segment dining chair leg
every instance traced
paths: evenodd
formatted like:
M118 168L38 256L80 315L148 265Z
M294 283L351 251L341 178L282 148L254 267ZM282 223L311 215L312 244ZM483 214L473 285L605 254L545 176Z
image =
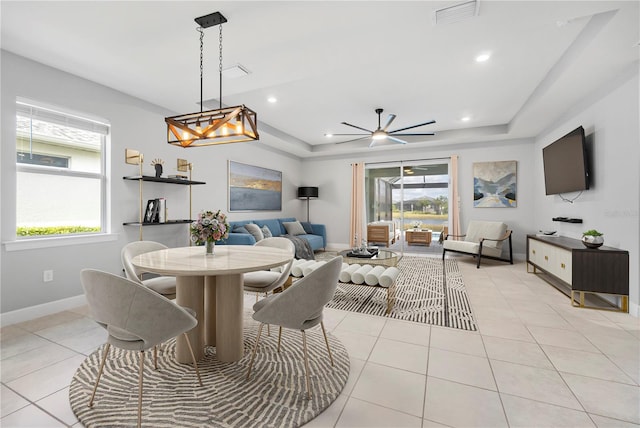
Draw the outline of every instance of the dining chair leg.
M278 341L277 351L278 353L280 352L280 348L282 332L282 326L279 326Z
M142 406L143 384L143 376L144 364L145 354L144 350L140 351L139 374L139 383L138 406L138 421L137 426L140 428L141 426L141 416Z
M248 380L250 377L251 372L257 350L258 345L264 325L264 323L261 323L258 330L258 334L256 340L252 353L249 365L246 379Z
M183 333L185 340L193 360L194 366L198 379L200 386L203 386L196 359L189 339L187 334Z
M305 370L306 390L308 399L311 399L310 386L309 368L307 347L306 334L304 330L301 330L302 334L303 342L303 351Z
M321 326L325 341L329 357L330 361L332 366L334 366L334 362L332 356L326 332L323 321L320 324Z
M100 365L99 370L94 387L90 400L88 404L88 408L93 406L94 399L97 389L103 370L109 350L111 345L108 343L106 343L103 352L102 360Z
M154 347L154 369L157 370L158 368L157 361L158 351L158 347L156 344Z
M270 336L270 324L267 324L267 336L271 337ZM268 293L265 292L265 298L268 297Z

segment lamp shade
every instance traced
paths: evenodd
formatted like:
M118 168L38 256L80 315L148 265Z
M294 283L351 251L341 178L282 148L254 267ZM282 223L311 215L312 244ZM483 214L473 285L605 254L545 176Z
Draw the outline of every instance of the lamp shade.
M298 194L298 198L318 198L319 194L319 192L318 187L300 187L299 186L297 196Z

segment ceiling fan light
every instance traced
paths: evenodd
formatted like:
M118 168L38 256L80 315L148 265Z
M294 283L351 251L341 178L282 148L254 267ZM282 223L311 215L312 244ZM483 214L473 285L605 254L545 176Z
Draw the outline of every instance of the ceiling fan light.
M382 140L387 138L387 133L383 131L379 130L377 130L373 132L372 137L373 140Z

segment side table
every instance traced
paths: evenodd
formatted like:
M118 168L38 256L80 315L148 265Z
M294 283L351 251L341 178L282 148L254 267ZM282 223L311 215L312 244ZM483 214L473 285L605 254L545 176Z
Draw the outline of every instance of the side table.
M411 245L414 244L425 244L426 246L430 246L432 239L432 230L422 230L408 229L405 233L407 244Z

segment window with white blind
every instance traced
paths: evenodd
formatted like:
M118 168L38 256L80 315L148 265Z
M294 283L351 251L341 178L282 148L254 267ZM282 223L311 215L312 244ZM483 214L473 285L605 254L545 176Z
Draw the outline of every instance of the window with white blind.
M16 169L17 173L16 214L16 233L18 238L66 236L70 235L107 233L106 159L109 123L26 101L19 100L16 104Z

